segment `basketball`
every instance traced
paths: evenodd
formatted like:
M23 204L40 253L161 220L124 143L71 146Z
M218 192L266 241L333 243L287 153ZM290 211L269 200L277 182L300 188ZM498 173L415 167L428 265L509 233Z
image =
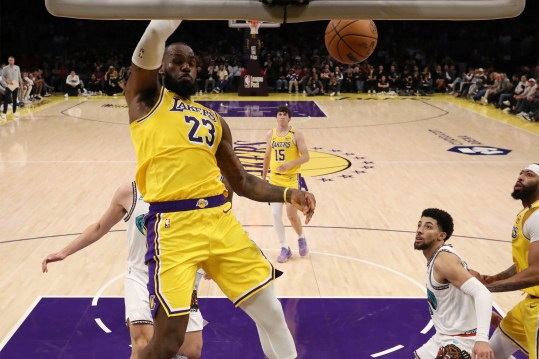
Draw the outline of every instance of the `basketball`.
M331 20L328 25L325 32L325 45L330 55L336 60L342 63L349 64L353 64L361 62L368 58L373 52L377 44L378 34L375 23L371 20Z

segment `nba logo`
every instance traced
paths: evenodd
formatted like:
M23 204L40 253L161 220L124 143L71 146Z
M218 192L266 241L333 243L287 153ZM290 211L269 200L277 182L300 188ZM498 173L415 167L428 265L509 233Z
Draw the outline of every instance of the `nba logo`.
M244 80L244 87L246 88L250 88L251 86L251 76L249 75L245 75Z

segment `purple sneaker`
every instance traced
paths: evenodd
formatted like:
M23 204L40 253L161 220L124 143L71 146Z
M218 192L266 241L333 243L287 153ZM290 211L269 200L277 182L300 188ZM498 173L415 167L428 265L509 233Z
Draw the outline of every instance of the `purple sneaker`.
M287 261L292 255L291 249L289 247L287 248L282 247L281 250L281 252L277 259L277 260L279 263L283 263Z
M306 239L302 237L301 236L298 240L299 252L300 256L306 256L309 252L308 245L307 247Z

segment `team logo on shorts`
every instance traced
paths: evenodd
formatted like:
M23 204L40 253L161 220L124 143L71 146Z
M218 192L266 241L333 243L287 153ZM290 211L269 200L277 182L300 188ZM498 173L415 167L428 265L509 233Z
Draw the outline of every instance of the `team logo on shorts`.
M199 199L197 202L196 207L203 209L204 208L208 206L209 202L205 199Z
M168 218L166 219L165 220L165 228L169 228L170 226L170 219Z
M460 349L456 346L452 344L440 348L438 353L435 359L471 359L471 357L469 353Z
M150 310L154 310L155 308L155 295L150 295L149 300L149 302Z

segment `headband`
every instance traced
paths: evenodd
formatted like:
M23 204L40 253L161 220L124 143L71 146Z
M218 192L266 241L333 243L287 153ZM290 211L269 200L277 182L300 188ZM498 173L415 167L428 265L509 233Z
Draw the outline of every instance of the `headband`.
M534 172L535 174L539 176L539 164L532 163L534 164L531 164L524 168L526 169L524 170L528 170Z

